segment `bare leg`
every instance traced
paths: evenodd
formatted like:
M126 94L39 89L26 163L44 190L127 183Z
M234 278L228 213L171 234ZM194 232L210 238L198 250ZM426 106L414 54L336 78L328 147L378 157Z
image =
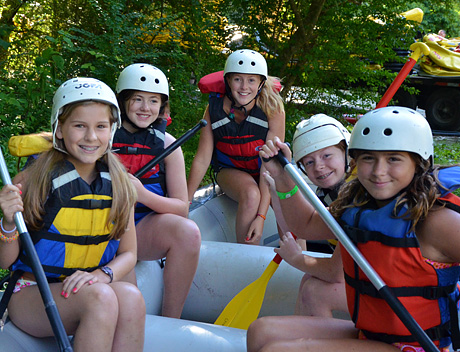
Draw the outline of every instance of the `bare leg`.
M250 225L256 216L260 202L260 195L259 186L252 176L245 172L235 169L222 169L217 176L217 180L219 185L225 193L225 194L238 203L235 228L237 241L239 243L245 243L245 238L249 230Z
M347 303L344 283L330 283L311 276L306 273L302 279L296 304L295 314L309 316L332 317L332 311L335 310L347 312Z
M78 293L72 294L66 299L61 296L62 286L61 282L49 285L58 308L65 328L68 334L74 334L74 351L111 351L118 317L118 302L116 294L110 286L105 284L96 284L82 287ZM24 288L18 293L13 294L8 307L12 322L22 330L33 336L40 337L52 336L53 332L40 297L38 286Z
M191 220L172 214L148 214L136 227L138 248L138 260L154 260L166 257L166 262L164 272L164 291L162 311L162 315L167 317L180 318L184 304L194 277L198 264L201 241L201 237L200 232L196 224Z
M248 352L261 351L267 352L276 351L316 351L320 352L327 351L359 351L366 352L370 351L381 352L387 351L394 352L398 350L393 346L379 342L367 340L358 340L358 331L354 327L353 322L339 319L316 317L286 316L284 317L265 317L258 319L250 325L248 330L247 341Z
M134 285L123 282L115 282L110 285L116 294L118 301L119 311L116 329L114 338L112 351L114 352L118 351L122 352L129 351L142 351L144 346L145 324L145 318L146 314L144 298L139 290Z

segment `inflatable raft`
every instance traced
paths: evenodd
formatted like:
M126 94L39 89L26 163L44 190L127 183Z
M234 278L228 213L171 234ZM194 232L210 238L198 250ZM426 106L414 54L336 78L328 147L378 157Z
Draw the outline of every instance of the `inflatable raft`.
M145 298L147 309L144 351L184 351L193 352L212 351L233 352L246 351L246 330L214 325L213 323L231 299L245 287L259 277L274 257L273 246L276 246L278 236L273 211L268 212L261 246L252 246L235 243L234 226L237 203L210 187L199 191L191 209L190 216L199 226L202 234L202 244L199 265L180 320L160 317L163 287L163 272L159 261L139 262L136 266L138 285ZM260 316L273 315L288 315L293 314L298 288L303 273L282 261L279 267L268 284ZM21 331L9 320L0 334L0 351L17 352L50 352L59 350L54 338L35 338ZM311 252L315 256L329 256L326 254Z

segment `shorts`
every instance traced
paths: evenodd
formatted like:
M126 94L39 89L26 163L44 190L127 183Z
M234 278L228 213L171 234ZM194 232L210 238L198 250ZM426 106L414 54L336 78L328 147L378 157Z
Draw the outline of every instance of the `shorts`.
M13 293L19 292L22 288L30 286L37 285L37 282L30 280L25 279L22 277L20 277L16 283L14 289L13 288Z

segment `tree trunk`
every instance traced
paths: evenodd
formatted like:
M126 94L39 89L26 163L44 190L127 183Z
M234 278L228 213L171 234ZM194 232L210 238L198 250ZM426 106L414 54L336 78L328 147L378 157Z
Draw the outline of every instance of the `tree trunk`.
M311 40L313 37L313 31L316 24L326 1L327 0L316 0L312 1L305 17L301 12L301 8L304 6L301 2L300 4L295 0L289 0L289 3L294 14L297 28L290 40L291 44L290 49L284 56L285 63L284 68L288 68L288 64L295 58L297 58L296 67L297 65L297 70L303 71L303 68L308 62L306 53L310 45L312 45ZM297 75L291 75L287 74L283 81L284 87L283 91L285 96L289 91L295 80Z

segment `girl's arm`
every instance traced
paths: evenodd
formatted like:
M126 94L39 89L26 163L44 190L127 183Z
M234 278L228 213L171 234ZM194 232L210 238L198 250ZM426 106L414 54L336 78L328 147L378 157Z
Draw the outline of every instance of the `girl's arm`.
M266 140L273 139L276 135L280 140L284 140L285 132L285 113L284 111L275 113L268 119L269 127ZM250 226L246 237L249 239L246 243L258 243L262 236L264 224L264 219L258 215L257 215ZM260 179L259 182L259 189L261 197L257 213L264 216L267 214L270 203L270 194L267 183ZM260 172L261 178L265 170L264 164L262 165Z
M310 240L319 240L336 238L310 203L303 196L299 189L296 193L284 199L280 199L280 203L284 218L290 230L299 238ZM260 152L261 158L274 158L264 164L265 168L268 170L275 181L276 190L281 193L289 193L294 189L295 185L288 173L284 171L280 164L274 157L279 153L277 152L281 150L287 159L291 160L291 152L288 146L276 137L272 140L268 140Z
M460 214L452 209L437 207L431 210L425 220L417 225L416 232L420 245L423 257L442 263L460 263Z
M207 125L203 127L200 133L200 137L197 152L192 163L190 171L187 182L188 194L188 200L192 201L195 192L199 186L209 167L213 153L214 143L209 112L209 105L204 114L203 118L207 121Z
M276 187L275 182L268 171L265 171L262 175L264 182L266 182L269 188L270 195L271 199L271 204L275 215L276 221L282 232L281 237L289 231L289 229L283 215L279 199L276 192Z
M157 213L168 213L186 217L188 213L187 189L185 171L184 159L181 148L178 148L164 159L165 164L166 184L168 195L167 197L161 196L149 191L139 182L134 184L138 193L138 201L151 209ZM165 149L176 140L169 133L165 133Z
M21 194L21 184L17 184L15 185L5 185L0 192L0 207L3 213L0 247L0 268L5 269L10 267L18 257L20 250L19 239L16 232L12 230L15 230L14 214L19 211L23 212L23 204Z

